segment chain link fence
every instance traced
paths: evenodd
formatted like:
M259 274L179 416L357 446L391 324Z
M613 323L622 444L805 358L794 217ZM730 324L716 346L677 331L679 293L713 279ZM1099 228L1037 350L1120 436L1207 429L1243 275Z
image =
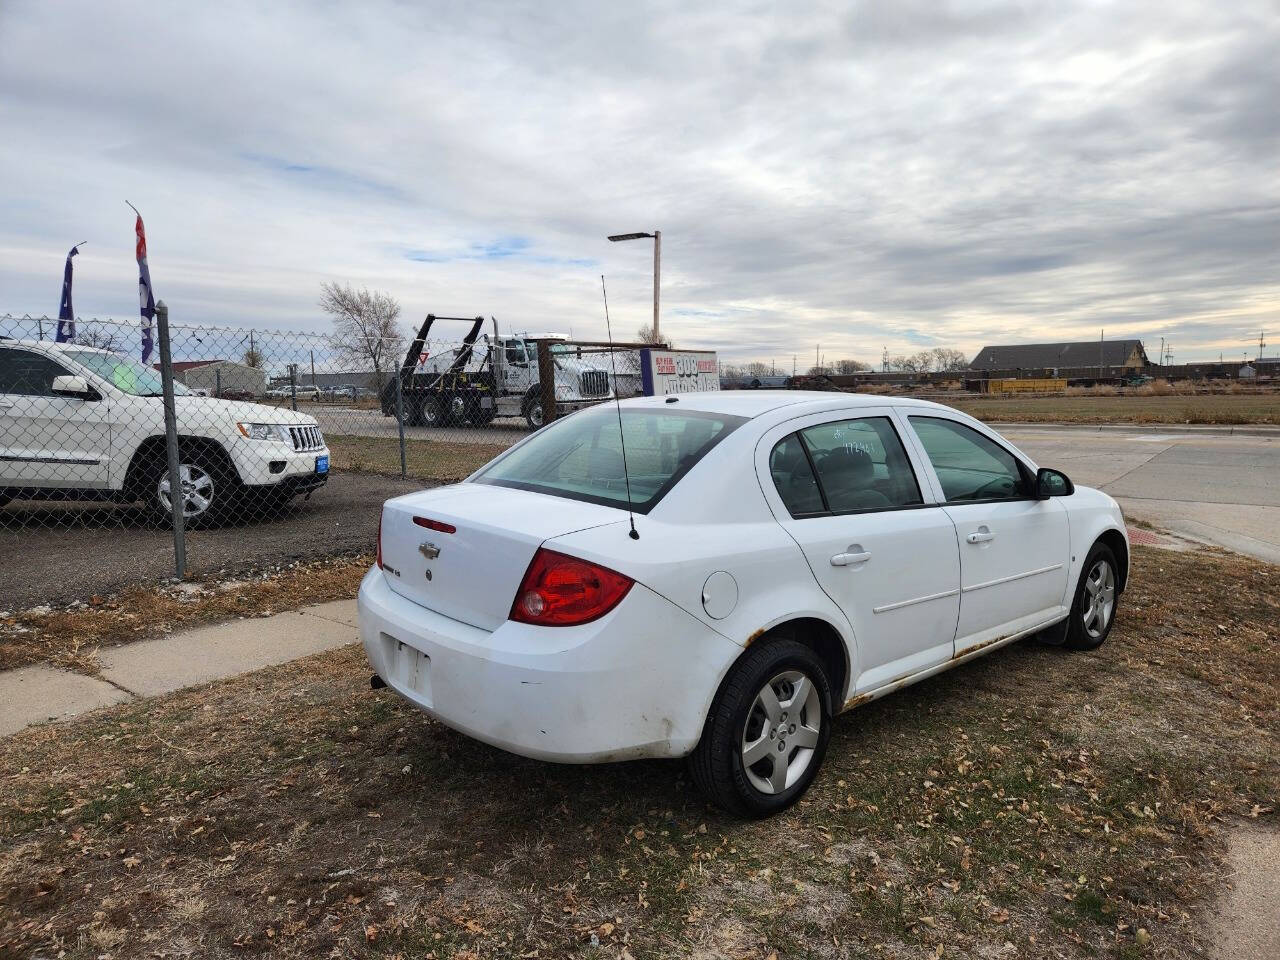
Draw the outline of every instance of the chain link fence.
M548 421L582 407L642 392L638 345L611 346L503 333L491 319L467 318L457 337L430 337L449 325L425 322L418 337L377 342L337 342L329 334L183 325L176 316L167 324L169 364L158 349L144 361L141 325L137 320L79 319L66 342L55 342L59 322L46 317L2 315L0 319L0 551L6 564L20 564L24 549L50 531L109 530L124 538L172 528L173 573L200 563L202 550L216 532L222 551L233 540L246 559L288 552L297 556L329 550L324 536L301 534L316 517L337 526L357 515L373 526L385 496L420 486L459 481ZM68 566L82 569L95 558L73 554L84 546L74 537L65 540ZM172 414L166 419L165 382L172 381ZM334 520L324 513L326 497L341 509ZM388 479L410 481L388 489Z

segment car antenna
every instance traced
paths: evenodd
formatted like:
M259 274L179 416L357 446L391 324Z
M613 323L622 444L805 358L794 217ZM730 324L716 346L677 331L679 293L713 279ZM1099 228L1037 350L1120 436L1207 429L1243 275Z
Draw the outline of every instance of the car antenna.
M604 275L601 275L603 297L610 356L613 379L613 390L619 427L621 451L623 463L630 528L629 537L634 540L639 540L639 534L635 527L631 493L625 448L625 435L623 429L616 368L616 354L614 350L607 301L607 292Z

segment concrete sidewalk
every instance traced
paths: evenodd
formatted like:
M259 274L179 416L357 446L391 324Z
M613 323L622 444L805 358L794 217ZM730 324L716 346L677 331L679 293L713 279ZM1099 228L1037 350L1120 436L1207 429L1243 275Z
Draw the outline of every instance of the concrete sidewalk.
M103 650L100 654L101 676L91 677L45 665L35 665L0 673L0 736L8 736L32 724L69 718L92 710L246 673L358 641L355 599L349 599L311 606L266 617L233 621Z

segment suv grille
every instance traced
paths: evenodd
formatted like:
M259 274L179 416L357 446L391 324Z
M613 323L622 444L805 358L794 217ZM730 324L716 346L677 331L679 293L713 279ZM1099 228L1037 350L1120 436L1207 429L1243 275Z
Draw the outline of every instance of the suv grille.
M319 428L315 426L290 426L289 431L294 451L302 451L317 450L323 448L324 444L322 434Z
M608 373L604 371L585 371L580 374L580 393L584 397L606 396L609 392L609 384Z

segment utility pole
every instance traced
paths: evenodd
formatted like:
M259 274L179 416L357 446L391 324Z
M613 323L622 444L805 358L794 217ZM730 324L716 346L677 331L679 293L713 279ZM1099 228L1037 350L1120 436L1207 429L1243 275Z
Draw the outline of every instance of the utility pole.
M1100 382L1103 375L1104 348L1105 331L1104 329L1100 331L1099 378Z
M1164 355L1165 339L1163 336L1161 339L1161 344L1159 364L1160 366L1164 366Z
M310 356L311 382L312 386L316 386L316 381L314 357L314 349L310 349Z
M1258 359L1261 360L1263 357L1263 352L1265 347L1264 330L1260 330Z

